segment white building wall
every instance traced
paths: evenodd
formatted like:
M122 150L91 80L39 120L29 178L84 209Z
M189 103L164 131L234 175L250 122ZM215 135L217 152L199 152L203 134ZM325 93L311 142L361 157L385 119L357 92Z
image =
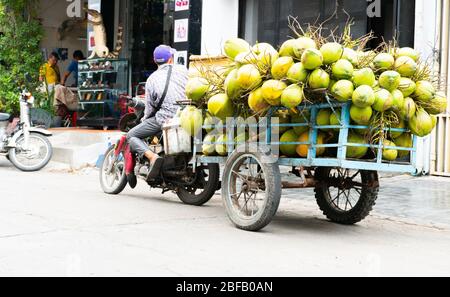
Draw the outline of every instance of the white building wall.
M434 55L436 50L439 48L439 31L437 30L439 23L437 4L439 0L416 0L416 14L415 18L416 22L415 29L415 49L421 52L422 56L422 59L426 60ZM431 158L434 157L431 151L431 137L429 136L424 138L419 139L418 150L417 154L418 158L417 163L418 167L422 173L426 174L430 173L430 166Z
M202 35L202 55L209 55L213 56L222 54L222 46L225 41L230 38L237 37L238 35L239 13L239 0L203 0Z

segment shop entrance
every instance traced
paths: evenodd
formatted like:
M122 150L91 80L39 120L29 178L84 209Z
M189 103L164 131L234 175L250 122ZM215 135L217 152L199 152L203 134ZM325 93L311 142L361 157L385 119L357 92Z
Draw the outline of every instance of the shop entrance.
M161 44L167 44L173 46L173 21L174 1L156 0L131 0L131 7L130 11L131 15L130 42L131 61L132 71L132 82L134 86L141 82L145 82L150 75L157 69L157 65L153 61L153 52L156 47Z

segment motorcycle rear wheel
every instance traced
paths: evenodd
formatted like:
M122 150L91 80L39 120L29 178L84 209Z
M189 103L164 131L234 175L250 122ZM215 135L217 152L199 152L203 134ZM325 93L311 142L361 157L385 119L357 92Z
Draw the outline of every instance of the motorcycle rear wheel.
M100 169L100 182L102 189L106 194L113 195L117 195L121 193L125 188L127 184L127 177L125 173L125 165L123 157L119 155L119 159L113 164L112 164L115 160L115 146L111 146L105 154L104 160ZM111 172L108 171L113 166Z
M52 146L47 137L40 134L34 133L30 133L29 139L29 143L30 147L27 151L20 149L25 139L23 135L18 138L16 142L16 147L10 149L8 156L9 161L17 168L22 171L27 172L33 172L38 171L44 168L49 163L51 159L53 154L53 150ZM36 158L36 154L38 158L40 159Z
M184 203L188 205L197 206L201 206L209 202L216 192L216 191L220 189L220 168L218 164L207 164L206 169L197 170L197 182L203 184L203 188L196 188L196 185L189 188L180 188L177 192L179 199Z

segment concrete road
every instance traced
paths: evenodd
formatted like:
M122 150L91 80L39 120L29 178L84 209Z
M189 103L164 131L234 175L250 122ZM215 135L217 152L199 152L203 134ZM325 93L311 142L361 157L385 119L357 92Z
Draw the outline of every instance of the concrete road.
M205 207L192 207L181 204L173 194L162 196L159 191L150 191L142 183L135 191L127 190L121 195L113 197L104 195L99 188L97 172L90 170L76 174L45 172L29 174L18 172L7 163L0 159L0 276L241 276L305 276L354 275L358 276L421 275L450 275L450 227L418 223L410 220L375 214L359 225L349 227L336 225L326 221L312 200L284 199L274 222L260 233L241 232L231 226L221 205L220 195Z

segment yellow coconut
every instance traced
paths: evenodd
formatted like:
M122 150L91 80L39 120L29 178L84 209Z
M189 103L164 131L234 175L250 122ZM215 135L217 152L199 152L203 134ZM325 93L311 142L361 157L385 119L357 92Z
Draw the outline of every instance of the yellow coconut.
M277 80L285 79L290 68L294 65L294 61L292 57L280 57L274 62L272 67L271 70L272 77Z
M262 95L266 102L273 106L280 106L281 104L281 96L283 92L287 87L286 83L283 82L278 80L269 80L265 82L264 83L262 87Z
M254 91L250 93L249 97L248 102L250 109L257 113L258 114L264 113L270 106L266 101L263 96L262 88L259 88Z

